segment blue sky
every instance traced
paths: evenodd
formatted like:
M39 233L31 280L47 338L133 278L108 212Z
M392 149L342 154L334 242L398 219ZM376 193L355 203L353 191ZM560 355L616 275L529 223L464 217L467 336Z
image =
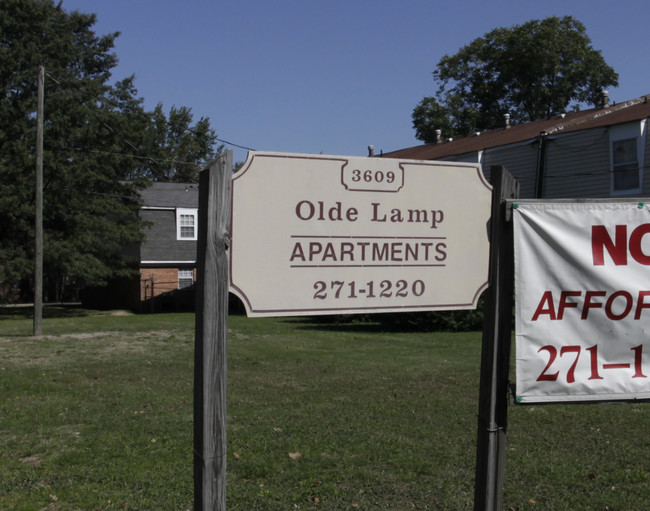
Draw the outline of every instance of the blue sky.
M220 138L255 150L361 156L367 155L367 145L374 145L376 153L418 145L411 122L411 111L423 97L434 93L433 70L442 56L456 53L461 47L494 28L510 26L545 17L571 15L583 23L595 49L601 51L607 63L619 73L619 87L609 90L612 101L620 102L650 93L650 68L644 43L650 17L650 3L646 0L622 0L614 3L601 0L492 0L488 1L360 0L63 0L63 9L97 14L96 33L122 32L114 47L120 62L113 75L116 80L135 74L137 91L151 110L160 101L168 112L172 105L190 107L196 119L207 117ZM247 150L226 146L234 151L235 161L244 161Z

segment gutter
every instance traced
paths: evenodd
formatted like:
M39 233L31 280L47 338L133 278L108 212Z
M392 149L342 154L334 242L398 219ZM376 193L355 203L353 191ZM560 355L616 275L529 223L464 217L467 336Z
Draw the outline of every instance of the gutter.
M544 185L547 142L548 133L545 131L541 131L538 137L538 153L534 197L538 199L542 197Z

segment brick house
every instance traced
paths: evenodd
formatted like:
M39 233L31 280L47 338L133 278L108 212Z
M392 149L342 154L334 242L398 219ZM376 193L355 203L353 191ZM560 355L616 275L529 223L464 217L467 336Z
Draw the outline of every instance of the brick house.
M142 219L150 225L144 230L146 238L144 242L135 247L136 257L139 262L139 295L140 309L150 304L155 307L157 301L162 306L166 301L187 307L193 305L193 293L188 293L193 287L196 277L197 239L198 231L198 184L172 183L155 183L141 191L143 203L140 214Z
M435 160L480 163L488 179L490 166L502 165L520 182L520 198L594 198L650 195L650 172L645 171L645 163L650 161L650 145L648 141L647 121L650 116L650 95L617 104L610 104L606 94L600 107L561 115L554 118L510 126L505 115L503 128L449 141L441 138L438 142L385 153L381 156L402 159Z
M85 305L97 307L126 308L143 312L167 310L191 309L194 305L194 295L193 291L196 274L198 219L198 184L172 183L155 183L140 192L142 199L140 218L148 224L144 229L145 239L141 244L125 247L124 251L137 267L138 273L135 278L112 281L105 287L86 290L82 299Z

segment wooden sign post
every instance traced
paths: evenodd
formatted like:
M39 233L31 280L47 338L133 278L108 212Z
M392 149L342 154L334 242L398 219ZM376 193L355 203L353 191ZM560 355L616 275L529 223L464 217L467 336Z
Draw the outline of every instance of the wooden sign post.
M227 152L201 174L200 185L195 360L194 444L195 510L226 510L226 413L228 288L243 300L248 316L272 316L472 309L488 282L488 249L492 251L493 267L490 271L494 312L508 287L500 282L505 274L500 225L501 198L510 190L510 184L501 184L502 174L495 171L499 186L492 213L492 250L486 233L492 190L476 164L271 153L253 153L238 175L232 177L232 152ZM497 340L486 330L483 361L481 418L479 427L488 433L485 442L479 432L479 450L486 444L491 464L495 442L491 433L497 430L501 418L495 419L494 399L505 387L494 380L492 366L505 355L495 348ZM495 319L494 332L500 332L507 323ZM493 390L484 398L483 387Z
M506 200L518 197L519 187L514 178L502 166L493 166L490 171L493 190L490 230L490 251L489 284L485 306L480 378L474 511L498 511L502 509L507 419L507 392L511 338L512 332L513 272L512 223L506 220Z
M232 150L220 156L208 169L201 172L199 194L199 220L197 294L195 336L194 439L194 510L226 511L226 398L227 376L227 330L229 273L227 252L230 244Z

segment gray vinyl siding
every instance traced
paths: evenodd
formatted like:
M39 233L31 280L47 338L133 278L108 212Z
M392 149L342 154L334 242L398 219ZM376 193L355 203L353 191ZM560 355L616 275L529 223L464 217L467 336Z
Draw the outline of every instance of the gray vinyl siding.
M141 216L144 221L153 223L149 228L145 229L146 240L142 244L140 253L141 261L196 261L197 245L197 241L193 240L177 240L176 233L176 214L175 210L145 209L141 211Z
M464 163L481 163L479 160L479 153L475 152L472 152L459 155L455 155L439 159L440 161L444 161ZM486 180L489 182L489 170L482 166L482 171Z
M520 187L520 198L533 198L535 189L536 171L538 155L538 145L536 140L487 150L483 154L483 162L484 174L489 175L489 167L499 165L504 166L509 173L518 180Z
M490 167L499 165L505 166L506 170L514 176L520 182L520 198L534 198L535 177L537 160L537 143L534 139L530 141L523 143L489 149L482 152L482 161L479 161L479 153L475 152L451 156L444 158L443 161L451 161L475 163L481 163L484 176L489 182L490 178Z
M546 140L545 166L542 193L542 198L598 198L610 196L610 149L609 137L606 127L563 134L549 135ZM534 198L539 154L539 143L537 138L526 142L494 148L483 151L482 165L484 173L489 180L489 170L492 165L503 165L519 181L521 198ZM478 153L468 153L461 155L444 158L450 161L477 161ZM644 193L650 192L650 172L644 172ZM650 149L646 143L646 167L650 162Z
M605 128L580 131L548 137L547 143L545 173L543 192L543 198L600 198L610 196L610 168L609 135Z

